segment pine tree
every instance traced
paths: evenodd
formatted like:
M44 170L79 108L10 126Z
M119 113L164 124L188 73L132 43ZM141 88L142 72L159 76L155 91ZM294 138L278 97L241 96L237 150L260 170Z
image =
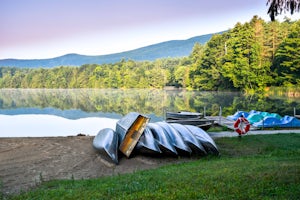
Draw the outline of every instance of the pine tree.
M274 66L278 76L277 84L280 85L288 86L295 85L300 85L300 20L299 20L293 24L291 28L291 31L288 36L281 44L276 52L275 57Z

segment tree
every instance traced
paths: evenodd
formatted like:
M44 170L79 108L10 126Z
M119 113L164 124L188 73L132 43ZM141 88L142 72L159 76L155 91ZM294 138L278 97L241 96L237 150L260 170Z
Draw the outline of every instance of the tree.
M223 74L224 76L229 78L232 81L235 88L243 89L248 87L248 79L250 59L250 52L251 44L248 40L252 38L252 34L250 31L250 26L249 22L244 25L237 23L235 27L230 31L230 37L227 43L227 51L224 57Z
M275 21L275 17L282 13L282 11L287 11L291 13L292 14L295 12L299 12L300 10L300 0L268 0L267 3L267 5L269 5L268 13L271 19L271 21Z
M274 69L277 73L278 74L278 78L277 83L280 85L290 86L291 85L299 85L300 83L300 20L292 25L290 34L288 36L281 44L276 52L275 57L274 65L275 69Z
M177 84L177 86L184 87L185 89L186 85L186 82L188 78L188 67L184 66L177 66L174 72L175 79Z
M203 90L214 90L225 89L232 86L232 84L228 82L228 79L223 76L222 73L222 67L223 63L222 62L223 58L226 53L227 50L226 43L228 39L228 34L226 33L221 34L223 35L217 34L212 36L212 37L207 43L203 51L203 54L201 58L201 67L199 68L200 72L200 74L197 81L199 81L198 84Z
M256 16L254 16L250 23L246 23L243 25L239 23L230 31L230 37L227 42L227 52L224 58L224 65L222 66L222 70L223 76L228 77L233 83L234 87L248 92L252 91L263 90L267 86L271 79L270 74L270 62L264 59L263 45L264 43L264 34L263 27L265 26L264 21Z
M195 43L194 47L193 48L192 52L190 56L190 59L192 63L190 67L189 77L191 81L189 86L190 86L193 88L200 89L200 84L199 86L200 78L201 60L201 59L203 55L203 51L204 47L199 43Z

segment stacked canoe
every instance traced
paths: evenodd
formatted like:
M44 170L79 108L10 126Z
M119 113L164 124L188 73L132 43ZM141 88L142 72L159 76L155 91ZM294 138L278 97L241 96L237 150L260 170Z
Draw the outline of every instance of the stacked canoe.
M181 111L177 112L166 112L166 122L171 123L177 123L185 125L191 125L199 127L203 129L203 130L207 130L213 125L214 121L215 120L210 120L205 118L202 113L194 112Z
M129 158L132 152L145 154L173 156L180 155L188 155L195 154L202 155L211 154L218 155L219 153L217 146L211 137L202 129L196 126L190 125L184 125L177 123L158 122L154 123L149 123L149 119L147 116L136 113L129 113L117 122L115 131L109 128L103 129L94 137L93 144L94 148L98 150L101 156L105 157L117 164L118 162L119 152Z

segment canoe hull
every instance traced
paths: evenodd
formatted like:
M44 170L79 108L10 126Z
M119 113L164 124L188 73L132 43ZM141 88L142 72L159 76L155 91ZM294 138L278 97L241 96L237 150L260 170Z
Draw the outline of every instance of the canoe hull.
M204 119L186 119L170 120L166 120L167 123L176 123L184 125L191 125L196 126L203 129L203 130L207 130L214 124L214 120L210 120L206 119L202 118Z
M181 135L184 141L190 148L194 153L202 155L206 155L207 153L205 149L202 144L198 141L196 137L191 133L189 129L187 129L184 125L176 123L171 124Z
M180 112L166 112L166 119L176 119L174 120L179 119L199 119L203 117L202 113L192 112L188 112L182 111Z
M105 128L105 129L100 130L98 134L94 137L93 142L93 146L100 154L105 160L112 161L116 164L118 164L118 143L119 139L118 138L118 134L113 130L109 128Z
M145 154L158 154L162 153L158 145L158 143L155 139L152 132L149 127L146 127L137 144L135 148L138 152Z
M164 122L157 122L158 125L164 129L164 130L169 136L171 144L176 148L177 152L179 152L183 154L191 154L192 152L192 151L189 147L184 141L180 133L173 127L168 123Z
M148 126L152 132L154 137L157 141L160 149L161 149L162 153L172 155L177 155L178 153L173 145L171 141L171 139L167 133L165 132L163 128L156 123L150 123L146 126Z
M199 141L203 146L205 149L207 153L216 154L214 155L219 155L219 152L217 146L213 140L205 131L198 127L190 125L183 125L188 129L192 132L192 133Z
M117 122L116 128L116 132L118 133L120 140L120 144L119 149L126 157L130 157L130 155L134 149L139 139L144 131L146 126L150 120L147 116L134 112L128 114L122 118Z

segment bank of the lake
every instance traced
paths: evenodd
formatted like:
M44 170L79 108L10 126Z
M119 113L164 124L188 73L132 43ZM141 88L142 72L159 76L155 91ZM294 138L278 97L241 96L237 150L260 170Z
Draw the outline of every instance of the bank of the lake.
M16 196L7 196L11 199L31 199L35 198L48 199L59 199L64 198L75 199L200 199L297 199L300 194L300 178L299 164L300 134L289 134L259 135L251 135L240 138L236 137L223 137L214 139L221 153L219 157L213 157L188 158L184 157L172 158L159 158L135 156L129 159L123 159L119 165L113 166L104 165L90 148L89 143L90 138L74 137L67 139L75 141L74 144L82 144L63 155L56 154L56 164L49 173L37 172L35 184L39 185L42 181L39 187ZM26 172L25 166L47 165L49 157L39 160L33 157L26 163L18 162L13 166L8 169L22 169ZM68 157L78 162L69 167L65 166L65 172L60 168ZM60 139L55 142L53 148L47 148L47 144L54 144L47 139L39 145L46 144L44 148L53 151L62 140ZM7 197L6 192L10 189L2 176L2 197ZM20 175L12 174L10 181L23 177L33 182L34 177ZM63 178L68 180L47 181L51 172L60 176L51 179ZM77 173L81 171L92 175L81 180ZM63 149L70 149L72 141L68 141ZM93 159L89 160L86 154L93 154ZM84 145L86 149L83 153L79 153ZM22 148L10 148L15 151L22 150ZM79 157L84 154L84 160ZM21 179L15 183L22 183ZM106 170L109 174L103 175ZM61 177L64 173L65 177Z

